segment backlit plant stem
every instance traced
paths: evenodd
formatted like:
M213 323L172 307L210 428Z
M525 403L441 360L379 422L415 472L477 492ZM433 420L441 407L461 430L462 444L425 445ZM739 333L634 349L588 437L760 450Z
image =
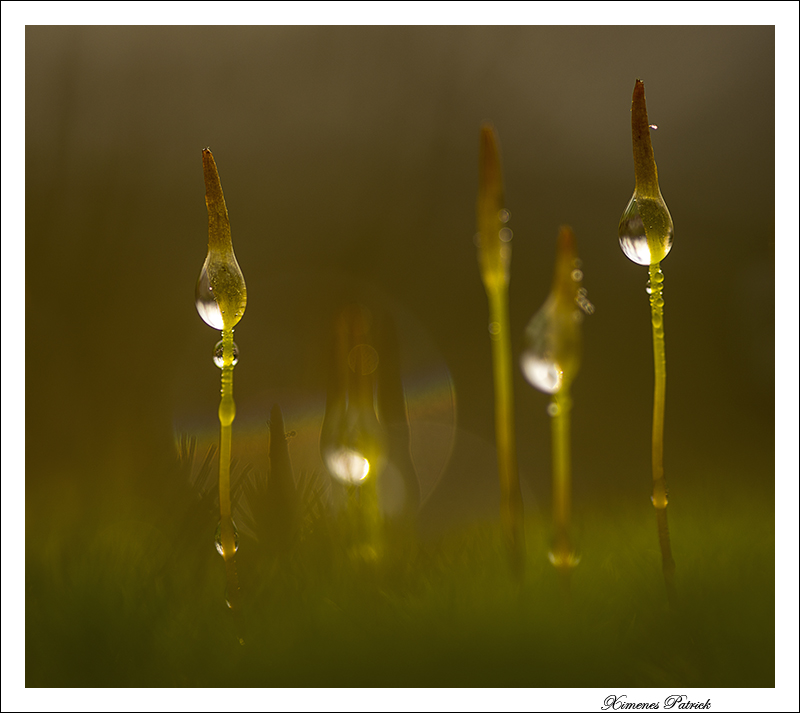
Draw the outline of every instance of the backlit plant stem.
M220 454L219 489L221 528L221 541L226 570L227 590L227 601L231 608L237 608L239 603L239 588L235 562L235 535L232 517L230 486L230 473L232 426L236 410L233 395L233 328L222 331L223 343L223 364L221 382L221 399L218 413L220 422Z
M211 151L206 148L203 152L203 165L209 232L208 251L196 289L196 303L199 314L206 323L222 332L221 397L218 413L220 424L220 449L219 482L220 519L219 547L225 562L227 587L227 603L233 610L239 607L239 587L235 564L236 534L232 518L230 476L232 426L236 411L233 393L234 348L233 331L244 312L246 305L246 285L233 251L228 213L216 165Z
M511 248L508 239L510 232L504 225L508 215L504 208L502 175L496 138L492 127L485 123L481 129L477 215L479 238L479 264L489 303L495 398L495 421L499 476L501 492L501 521L514 568L521 577L524 567L525 549L523 504L519 480L516 453L508 308L508 291L510 256Z
M633 92L631 113L633 153L636 185L633 198L620 224L620 239L624 235L635 237L637 224L646 235L646 250L633 256L622 246L628 257L637 262L649 265L649 294L653 335L655 380L652 437L652 466L653 488L652 502L656 510L659 539L662 557L662 566L668 598L671 605L676 603L674 576L675 564L672 556L666 510L668 501L663 462L666 371L664 321L663 274L660 268L661 261L671 250L673 234L672 220L660 190L651 139L651 127L648 119L643 81L637 79ZM635 201L636 212L629 210Z
M561 391L553 395L551 402L553 414L551 418L553 477L553 504L554 542L552 558L557 568L568 573L573 565L574 559L573 549L569 534L571 511L571 472L570 439L571 401L569 390L569 384L565 384Z

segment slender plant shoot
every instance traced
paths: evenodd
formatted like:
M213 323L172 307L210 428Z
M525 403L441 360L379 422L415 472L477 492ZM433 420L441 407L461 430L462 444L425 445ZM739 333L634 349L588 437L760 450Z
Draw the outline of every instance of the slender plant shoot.
M499 476L501 492L501 520L505 538L512 558L512 565L518 576L522 577L525 559L524 510L518 472L516 453L508 308L508 290L512 232L505 225L510 216L504 205L504 195L500 159L495 132L490 125L484 124L481 129L479 161L479 183L477 205L478 243L478 257L482 279L488 296L490 316L489 330L492 344L495 399L495 420Z
M239 589L235 563L235 554L238 547L238 539L231 511L230 472L232 423L236 412L233 396L233 370L238 358L238 351L233 340L233 331L246 309L246 288L243 276L233 251L228 213L216 165L210 150L204 149L202 154L209 225L208 252L196 286L196 307L201 317L209 326L222 331L222 340L215 346L214 361L222 370L221 400L218 412L220 423L219 486L220 518L215 545L225 561L227 586L226 602L231 609L239 609Z
M524 349L521 360L522 370L527 380L539 390L553 395L548 408L552 426L553 511L554 541L548 557L556 569L563 574L565 583L571 570L580 560L570 534L571 488L570 433L571 394L570 388L579 368L581 349L581 324L584 313L590 314L595 310L581 285L583 276L577 253L574 232L567 226L562 226L558 235L556 263L552 288L546 302L533 317L526 328Z
M672 219L660 191L645 101L644 82L636 80L632 101L632 136L635 176L635 191L622 216L619 226L619 241L624 254L634 262L649 267L649 280L647 287L651 309L654 351L655 379L652 443L653 504L656 510L663 571L669 601L672 606L676 601L674 578L675 563L672 557L666 509L668 501L663 462L663 442L666 368L665 353L663 279L660 263L671 250L674 231Z

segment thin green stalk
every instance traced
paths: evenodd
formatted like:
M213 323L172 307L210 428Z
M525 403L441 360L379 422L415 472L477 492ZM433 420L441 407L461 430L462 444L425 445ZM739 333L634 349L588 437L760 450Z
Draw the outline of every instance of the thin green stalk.
M675 563L672 556L666 510L668 502L663 463L663 441L666 379L665 344L663 321L663 275L659 265L672 248L674 229L672 219L660 190L651 139L651 127L648 119L643 82L637 79L633 92L631 112L632 137L635 177L635 190L620 220L619 231L620 246L627 257L636 263L649 266L649 287L653 333L655 376L652 447L653 504L656 510L663 571L668 599L673 607L676 602L676 592L674 580Z
M650 298L653 335L655 379L652 436L652 460L653 492L652 501L656 510L659 539L662 556L662 568L670 604L675 604L676 596L674 577L675 564L672 555L666 511L668 500L663 461L666 373L665 342L664 325L663 274L660 268L660 263L655 263L650 266Z
M239 588L235 562L236 547L234 526L232 516L230 485L230 473L232 426L236 411L233 395L233 329L222 331L223 341L223 358L221 398L218 414L220 422L219 496L220 500L220 539L226 571L227 589L227 601L230 608L239 608Z
M551 558L555 567L564 573L569 573L575 564L575 557L569 534L571 513L571 474L570 439L571 401L567 385L554 394L551 401L552 458L553 464L553 509L554 543Z
M517 466L514 427L514 414L508 310L508 291L510 256L510 231L504 226L509 214L504 210L502 177L498 147L493 129L487 123L481 130L477 215L479 238L479 264L489 303L495 398L495 421L499 477L501 493L501 521L515 572L521 579L524 569L525 549L523 504Z
M203 149L203 164L209 232L208 250L196 288L196 307L202 319L210 326L222 331L222 360L218 360L219 353L215 351L215 361L222 369L221 398L218 413L220 424L220 457L219 470L220 530L217 545L225 561L228 606L237 610L240 601L238 580L235 566L236 534L232 516L230 488L230 473L232 424L235 417L235 404L233 398L233 385L234 353L233 330L245 311L247 295L244 279L233 251L228 213L216 165L210 150Z

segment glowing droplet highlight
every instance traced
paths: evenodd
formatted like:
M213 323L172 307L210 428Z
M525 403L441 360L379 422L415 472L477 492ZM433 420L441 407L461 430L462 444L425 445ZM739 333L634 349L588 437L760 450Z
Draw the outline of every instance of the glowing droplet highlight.
M357 484L364 480L369 473L369 462L362 454L353 449L342 447L327 450L322 454L327 468L337 479L346 484Z

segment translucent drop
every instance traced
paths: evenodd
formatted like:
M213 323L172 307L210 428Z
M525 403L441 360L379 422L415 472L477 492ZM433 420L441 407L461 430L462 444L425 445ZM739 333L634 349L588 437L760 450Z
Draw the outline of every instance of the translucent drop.
M563 358L575 360L575 351L573 340L575 336L575 329L572 314L578 310L558 311L558 301L551 297L534 316L526 329L524 340L525 347L521 357L521 368L525 377L531 385L546 393L557 393L562 387L564 380L564 365L559 360Z
M622 250L629 259L638 264L645 265L655 264L664 259L671 250L673 239L673 223L663 198L642 197L634 193L622 216L619 226L619 240Z
M521 368L526 378L533 386L546 393L557 393L561 387L563 380L563 373L556 363L546 354L540 354L533 348L525 351L521 358Z
M501 209L498 214L499 220L503 223L505 223L509 221L511 216L509 211L505 209Z
M196 300L196 308L201 318L210 326L215 329L222 330L224 326L221 310L214 296L212 287L210 282L207 259L204 265L197 283L195 296Z
M577 304L583 313L590 315L594 313L595 307L588 298L588 294L586 288L580 288L575 299ZM575 313L579 316L582 313Z
M213 357L214 364L223 369L223 341L221 340L217 342L214 348ZM233 344L233 359L232 364L235 365L238 363L239 355L239 349L235 341Z
M361 453L353 449L345 447L326 449L323 453L323 458L328 469L337 479L346 484L358 484L366 478L369 472L369 462Z
M499 237L501 241L506 242L510 242L513 237L513 233L511 229L507 228L504 228L499 231Z
M246 288L243 277L232 251L226 252L217 250L209 252L204 263L196 286L195 299L196 308L201 318L214 329L221 330L226 326L231 328L236 325L244 313L246 305Z
M560 411L558 404L552 401L547 408L547 412L549 416L554 417L558 415Z
M579 564L581 559L580 555L575 552L570 551L562 552L558 552L553 549L548 552L548 559L556 568L563 569L570 569L575 567Z
M497 322L491 322L488 328L491 335L498 335L500 332L500 324Z
M221 520L216 528L215 537L215 546L218 553L224 557L224 551L221 539ZM239 534L234 521L232 520L234 531L234 553L238 551L239 545Z
M348 364L350 369L355 373L362 375L367 375L372 373L377 369L379 361L379 356L377 351L370 345L361 343L355 346L348 355Z

